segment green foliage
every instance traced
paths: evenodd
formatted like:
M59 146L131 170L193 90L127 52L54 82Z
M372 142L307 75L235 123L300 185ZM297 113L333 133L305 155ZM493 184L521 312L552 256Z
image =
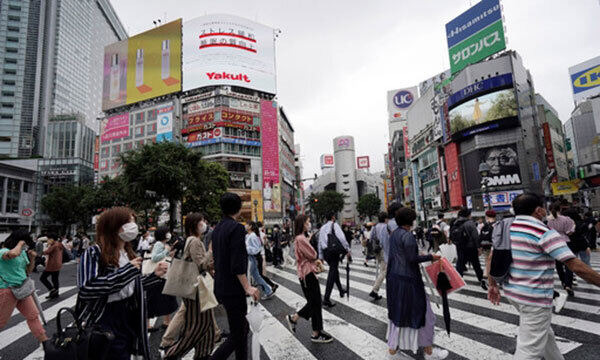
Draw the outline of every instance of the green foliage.
M381 205L381 201L376 195L371 193L372 194L366 194L361 197L360 198L357 205L357 210L360 216L369 217L369 220L372 216L376 216L379 213Z
M190 212L200 212L204 214L209 221L218 221L221 217L221 212L219 202L221 195L225 193L229 184L229 176L227 171L221 164L213 162L199 161L192 169L191 181L187 189L183 204L183 213L186 214Z
M337 214L342 211L344 204L344 195L335 191L331 190L327 190L320 193L312 194L309 197L309 206L316 220L319 221L325 220L329 214Z
M516 116L518 115L517 105L513 90L500 93L493 101L490 109L486 115L485 121L490 121L507 117Z
M41 202L42 210L54 221L60 223L63 227L63 231L66 231L68 227L74 224L78 224L82 226L83 230L87 230L94 212L95 190L92 186L88 185L76 186L68 185L54 187L47 195L42 198Z

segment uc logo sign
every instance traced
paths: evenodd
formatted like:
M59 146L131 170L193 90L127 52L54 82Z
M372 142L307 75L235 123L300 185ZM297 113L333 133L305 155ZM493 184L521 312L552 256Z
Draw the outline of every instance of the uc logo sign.
M395 94L393 100L394 104L397 108L401 108L401 109L409 107L413 102L414 98L411 92L405 90L401 90Z
M337 142L338 147L349 147L350 145L350 139L348 138L341 138L343 139L339 139Z

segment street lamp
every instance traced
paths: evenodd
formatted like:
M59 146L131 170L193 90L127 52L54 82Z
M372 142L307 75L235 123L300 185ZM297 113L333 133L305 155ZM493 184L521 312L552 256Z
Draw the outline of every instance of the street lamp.
M485 198L487 198L488 202L488 209L492 211L492 206L490 197L489 192L489 179L488 174L489 176L490 169L489 165L485 162L483 162L479 164L479 174L480 174L482 178L481 182L482 194L482 202L485 203Z
M255 218L255 222L258 222L258 215L257 210L258 200L255 199L253 202L254 208Z

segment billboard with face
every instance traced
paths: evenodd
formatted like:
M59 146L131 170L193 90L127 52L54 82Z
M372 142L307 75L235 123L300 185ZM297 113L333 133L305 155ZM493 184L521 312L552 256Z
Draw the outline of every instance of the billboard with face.
M481 176L478 171L480 163L484 162L488 165L490 169L488 177L489 180L488 185L492 187L508 185L518 185L522 184L519 162L516 144L508 144L481 149L471 152L463 156L463 161L465 172L466 191L478 190L481 186Z
M200 87L218 85L231 85L249 88L272 94L276 93L275 54L274 43L274 30L264 25L236 16L220 14L199 17L185 22L183 34L183 71L185 72L184 91Z

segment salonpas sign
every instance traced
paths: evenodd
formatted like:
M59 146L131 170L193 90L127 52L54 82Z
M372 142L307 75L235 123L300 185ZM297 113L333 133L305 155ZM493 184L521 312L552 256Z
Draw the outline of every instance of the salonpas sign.
M452 74L456 73L470 64L478 62L506 48L501 8L499 0L483 0L446 24L446 31L449 53L450 65Z

